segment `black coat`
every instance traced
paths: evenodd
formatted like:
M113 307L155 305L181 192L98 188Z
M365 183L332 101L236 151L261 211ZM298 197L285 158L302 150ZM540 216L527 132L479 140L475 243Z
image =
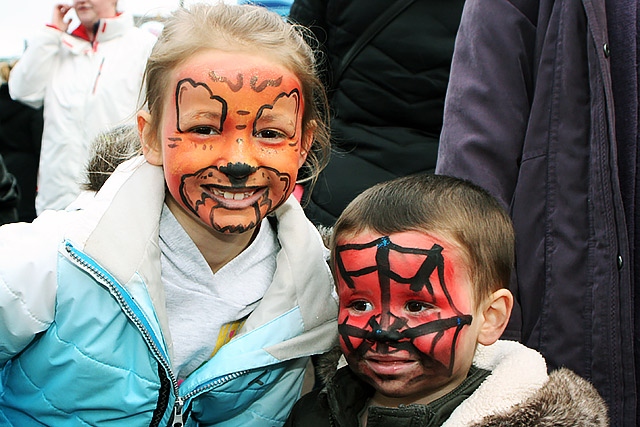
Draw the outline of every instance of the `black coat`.
M0 154L0 225L15 222L18 220L17 206L19 199L19 190L15 177L8 172L4 164L2 156Z
M383 12L391 2L387 0L297 0L292 4L290 18L294 21L310 26L321 43L326 55L325 79L330 89L332 144L340 152L333 155L329 165L322 174L306 208L307 215L316 223L330 226L349 202L363 190L379 182L408 174L434 170L442 121L444 101L455 38L464 0L416 0L370 41L336 82L333 75L345 54L371 22Z
M17 180L21 195L18 207L19 220L29 222L35 218L35 200L37 184L37 176L43 125L43 109L34 109L26 105L11 99L7 83L0 85L0 153L4 158L4 162L8 170Z

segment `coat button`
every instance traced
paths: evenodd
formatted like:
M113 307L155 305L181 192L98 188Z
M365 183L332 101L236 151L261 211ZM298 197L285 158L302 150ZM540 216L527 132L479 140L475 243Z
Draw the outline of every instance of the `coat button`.
M603 48L604 54L606 58L609 58L610 54L610 49L608 43L605 43L603 46Z
M623 265L623 259L621 255L618 255L617 260L618 269L622 269Z

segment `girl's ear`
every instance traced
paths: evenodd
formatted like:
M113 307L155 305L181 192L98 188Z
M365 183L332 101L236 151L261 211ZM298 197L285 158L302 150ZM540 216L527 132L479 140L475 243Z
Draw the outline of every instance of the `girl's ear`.
M483 321L478 338L478 342L486 346L492 344L498 340L507 326L513 306L513 296L509 290L502 288L491 294L484 304L484 308L482 312Z
M301 140L301 149L300 153L298 169L300 169L304 164L311 148L314 140L315 131L317 127L317 124L315 120L311 120L306 128Z
M162 150L160 144L157 139L155 130L151 124L151 116L149 112L142 110L137 113L137 120L138 132L140 139L143 153L147 161L151 164L158 166L162 166Z

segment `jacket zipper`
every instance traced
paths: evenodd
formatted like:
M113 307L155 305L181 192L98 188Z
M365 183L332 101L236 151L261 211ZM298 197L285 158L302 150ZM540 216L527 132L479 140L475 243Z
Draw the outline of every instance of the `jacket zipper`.
M184 406L184 401L179 395L179 386L171 367L158 348L149 332L132 310L125 300L121 293L114 284L112 280L105 276L102 272L92 265L88 263L77 254L72 246L67 242L65 247L70 256L96 280L108 289L122 308L126 315L134 324L141 333L145 342L147 343L153 354L165 369L171 382L176 399L174 406L172 427L182 427L184 423L182 411Z
M180 427L184 426L184 415L183 411L185 402L200 394L202 394L213 388L239 377L249 372L248 370L243 370L220 377L212 381L193 390L182 397L177 397L173 413L173 420L169 426L172 427Z
M204 393L211 389L223 384L231 380L235 379L248 373L250 370L244 370L242 371L234 372L215 379L210 382L203 385L193 390L189 393L184 396L183 399L185 401L194 397L197 395Z
M215 387L246 374L249 370L238 371L218 378L193 390L182 398L179 394L179 386L174 374L169 364L163 356L148 331L127 303L121 293L114 284L112 280L105 276L102 272L92 265L88 263L77 254L71 244L67 242L65 247L70 256L93 277L100 283L107 288L117 301L127 316L141 332L145 341L151 349L153 354L165 369L169 376L176 399L172 413L172 420L170 427L184 427L184 415L183 411L185 402L195 396L205 392Z
M105 58L103 57L100 63L96 77L94 83L92 91L92 94L95 94L97 89L98 81L102 73L103 66L105 61Z
M183 427L184 425L183 411L184 403L183 399L178 396L175 403L174 407L172 420L169 426L172 427Z

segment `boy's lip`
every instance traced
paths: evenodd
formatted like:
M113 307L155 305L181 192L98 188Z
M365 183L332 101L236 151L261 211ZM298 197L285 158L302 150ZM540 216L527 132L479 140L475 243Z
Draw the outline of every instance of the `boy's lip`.
M402 374L405 370L412 369L418 361L415 359L409 356L404 357L396 355L376 354L371 354L364 357L363 361L372 370L376 373L382 375L395 375Z

